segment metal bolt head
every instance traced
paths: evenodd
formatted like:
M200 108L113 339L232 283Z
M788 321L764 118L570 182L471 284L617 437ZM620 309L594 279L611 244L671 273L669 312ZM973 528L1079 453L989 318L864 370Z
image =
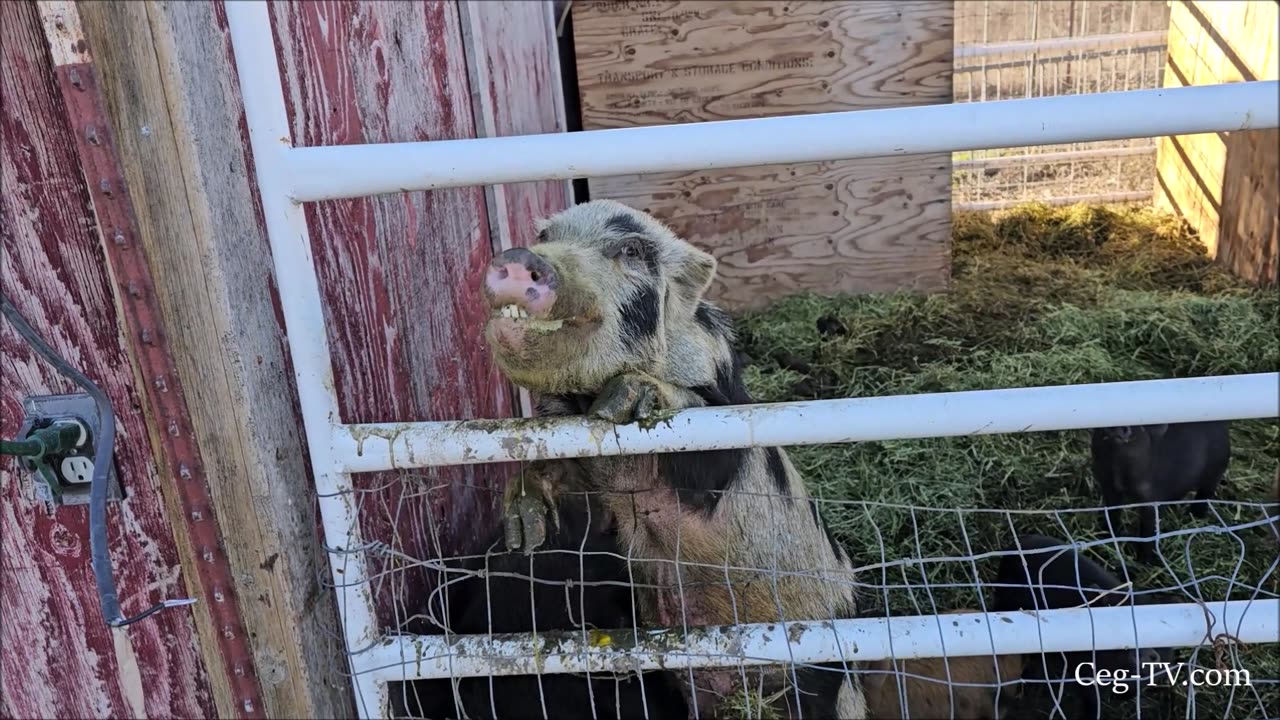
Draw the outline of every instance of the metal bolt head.
M243 703L244 712L251 713L254 711L254 703L250 700L246 699Z
M92 145L100 145L100 140L95 126L89 125L86 129L85 134L86 140Z
M193 475L189 467L184 463L179 465L179 476L184 480L192 480Z
M127 239L124 233L119 229L115 229L113 236L113 242L120 247L125 247L127 244Z
M71 69L68 74L68 77L72 85L79 90L84 90L84 84L79 71L75 69Z
M202 559L208 562L213 562L215 558L214 554L211 548L207 547L202 548Z
M168 427L168 431L171 436L176 437L180 435L180 429L176 420L174 420L169 422Z
M155 377L154 384L157 389L162 392L167 391L167 382L164 376L163 375Z
M213 592L213 597L216 602L223 602L225 597L223 593L220 588L215 588Z
M198 522L203 520L203 513L199 510L192 510L190 514L191 519Z
M104 178L99 181L99 188L101 192L107 195L111 195L113 191L112 186L109 180Z
M142 342L149 345L152 344L153 340L152 334L150 329L143 328L140 333L140 337Z

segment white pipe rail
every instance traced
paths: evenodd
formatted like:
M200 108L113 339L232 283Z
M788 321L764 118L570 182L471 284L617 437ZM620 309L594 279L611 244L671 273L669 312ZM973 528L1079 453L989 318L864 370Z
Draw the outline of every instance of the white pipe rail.
M302 202L464 186L695 170L1111 140L1280 127L1280 80L972 103L962 103L564 133L470 139L297 148L287 154L290 196Z
M1051 652L1077 652L1212 645L1214 639L1225 633L1244 643L1272 643L1280 634L1280 599L1213 602L1001 612L752 624L691 629L687 634L678 629L627 631L553 632L534 634L394 637L354 658L359 672L382 682L412 679L725 667L799 663L862 662L891 658L960 657Z
M1082 429L1109 426L1280 417L1280 372L1227 376L861 398L690 409L678 413L648 430L635 424L619 426L585 417L348 425L335 428L332 455L342 473L509 461L737 448L752 446L790 446L882 440Z
M953 170L986 169L1007 168L1033 164L1044 165L1056 163L1155 155L1156 149L1154 145L1119 147L1064 151L972 158L953 160L952 166Z
M1087 51L1116 50L1130 50L1137 51L1156 48L1167 44L1167 32L1162 30L1131 33L1119 33L995 43L975 43L955 46L953 57L957 60L1035 53L1050 55Z
M290 132L267 5L263 2L229 2L225 4L263 211L285 324L326 544L337 549L362 546L357 507L350 501L352 486L350 477L330 469L341 463L327 439L339 414L320 294L303 207L286 196L287 154L291 151ZM346 649L353 651L368 647L377 640L378 630L364 556L331 556L330 562ZM357 712L361 718L382 717L386 704L385 685L352 674Z

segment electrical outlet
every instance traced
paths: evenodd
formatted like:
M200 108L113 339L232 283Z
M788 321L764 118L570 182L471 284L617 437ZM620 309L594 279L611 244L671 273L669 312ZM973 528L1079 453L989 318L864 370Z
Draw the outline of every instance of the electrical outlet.
M94 466L92 458L77 456L70 456L63 459L60 467L62 478L69 484L82 484L91 483L93 474Z
M29 461L23 463L31 473L36 498L54 506L88 504L90 496L94 467L94 453L99 432L97 406L91 395L75 394L27 397L22 401L26 416L17 437L26 437L33 430L61 422L74 422L82 428L81 440L74 451L64 455L47 457L38 465ZM110 462L107 476L108 484L107 497L109 502L118 502L124 498L114 464Z

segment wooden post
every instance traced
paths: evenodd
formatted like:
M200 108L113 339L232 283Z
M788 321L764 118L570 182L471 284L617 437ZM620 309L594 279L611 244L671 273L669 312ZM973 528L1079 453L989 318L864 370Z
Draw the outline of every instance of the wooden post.
M103 85L127 179L135 197L141 245L147 257L190 409L191 429L202 448L213 506L223 528L225 552L234 572L240 608L251 642L267 715L273 717L349 717L353 707L344 673L345 661L332 593L320 583L327 561L318 542L312 489L283 331L277 314L269 250L259 218L243 122L221 4L210 3L80 3L85 32L100 64Z
M0 187L0 285L17 310L58 354L100 387L110 400L116 424L113 458L125 499L107 505L108 542L123 613L131 616L162 600L198 595L205 601L187 534L174 520L180 506L163 443L159 441L129 333L138 318L129 305L146 299L132 296L107 255L133 251L130 246L105 251L101 221L117 220L128 203L104 202L101 182L89 188L85 173L106 171L113 195L119 190L107 138L98 133L92 159L83 152L89 129L68 106L68 95L79 105L94 92L88 50L76 41L74 8L59 23L55 12L44 25L37 3L0 2ZM89 515L84 504L49 508L36 499L31 477L14 458L4 457L0 471L0 717L237 717L223 669L218 663L210 610L205 604L164 610L124 628L110 628L103 618L89 556ZM14 438L24 417L23 401L26 397L83 392L56 372L6 320L0 323L0 437ZM104 242L115 247L114 232Z
M1265 286L1280 283L1280 223L1277 219L1276 198L1280 196L1280 132L1274 129L1161 138L1157 151L1156 206L1178 213L1192 225L1211 254L1237 275ZM1278 4L1275 0L1227 1L1179 0L1172 5L1164 83L1166 87L1280 79L1280 49L1277 45Z

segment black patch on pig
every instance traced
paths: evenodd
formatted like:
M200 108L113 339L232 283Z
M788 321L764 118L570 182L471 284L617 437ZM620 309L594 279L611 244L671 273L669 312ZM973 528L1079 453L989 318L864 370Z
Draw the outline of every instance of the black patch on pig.
M663 454L659 456L659 468L662 475L680 494L681 502L698 508L707 514L713 513L723 493L728 491L740 473L750 452L747 448ZM708 385L691 388L708 406L750 404L752 399L741 379L741 363L738 355L734 352L732 364L718 366L715 385Z
M657 333L659 317L659 298L656 288L647 285L621 307L621 336L628 345L633 345L651 338Z
M769 447L765 449L765 454L767 469L770 476L773 480L776 488L780 495L785 495L789 494L790 490L785 466L778 448L774 447Z
M641 223L631 216L627 214L617 214L608 219L605 224L606 230L622 235L628 235L643 236L645 233L645 228Z
M817 503L818 502L814 501L810 503L812 516L816 527L821 528L827 538L830 547L835 557L842 560L845 556L842 547L828 526L821 519Z
M706 302L700 302L695 312L695 319L701 327L714 336L727 340L732 336L732 322L726 313L719 308Z
M739 449L700 451L660 454L658 458L659 472L667 484L676 489L681 506L694 508L708 515L713 514L722 495L733 483L741 471L747 456L745 450Z
M619 235L625 236L639 245L642 259L650 273L656 276L659 274L658 259L658 250L646 235L644 226L630 215L618 214L606 221L605 226L606 230Z
M559 417L581 415L587 414L594 401L594 396L579 394L564 394L540 397L536 405L537 415L545 417Z
M715 385L702 385L690 389L705 401L708 406L718 406L752 404L753 400L742 379L742 367L741 356L735 351L731 351L731 362L727 365L721 365L717 367Z

